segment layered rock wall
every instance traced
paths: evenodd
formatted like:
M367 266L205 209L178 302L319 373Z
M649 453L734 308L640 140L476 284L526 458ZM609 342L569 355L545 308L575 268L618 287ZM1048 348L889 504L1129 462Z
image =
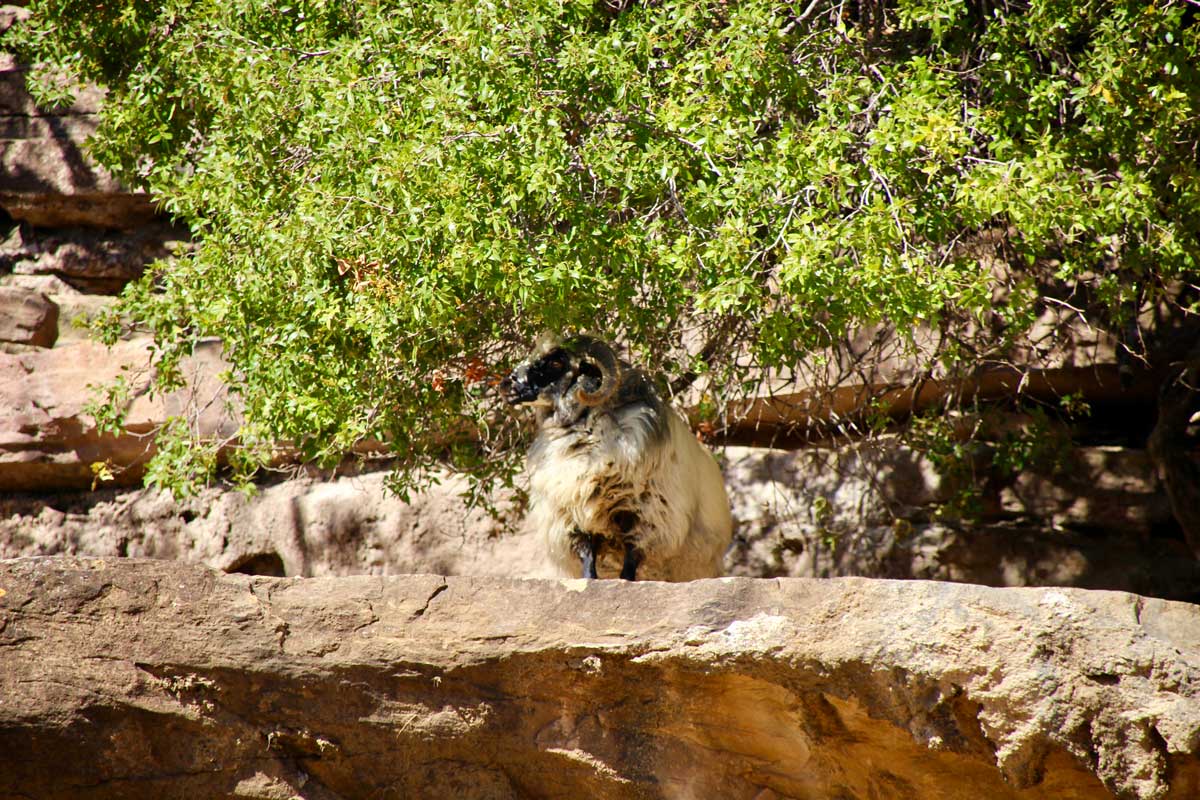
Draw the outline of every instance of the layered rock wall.
M439 483L403 502L386 489L386 469L336 477L314 474L262 485L251 496L217 486L183 502L152 490L122 489L50 493L12 493L0 497L0 557L43 555L133 556L189 560L227 571L304 576L430 572L445 575L532 577L549 574L537 536L523 527L520 498L504 492L492 496L493 512L467 501L467 482L445 474ZM966 527L922 519L941 491L935 472L909 451L876 445L851 450L786 452L731 448L722 453L736 524L735 541L725 560L728 574L751 577L812 577L851 574L897 578L926 578L1004 586L1062 585L1117 589L1160 597L1193 598L1200 583L1200 568L1181 542L1116 531L1109 535L1000 522ZM909 464L888 474L884 464Z
M97 559L21 559L0 565L0 796L52 798L368 798L387 797L526 798L927 798L1184 800L1200 794L1200 608L1117 593L1051 589L997 589L929 582L728 578L682 584L446 578L424 574L389 578L277 579L223 574L175 562Z

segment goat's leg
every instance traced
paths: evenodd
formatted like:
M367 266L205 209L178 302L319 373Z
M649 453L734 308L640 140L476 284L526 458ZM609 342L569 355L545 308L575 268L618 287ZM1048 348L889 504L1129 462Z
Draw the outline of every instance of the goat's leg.
M631 581L636 580L636 572L643 560L644 555L640 549L631 541L626 541L624 558L620 576L621 579Z
M636 513L627 509L620 509L612 513L612 522L616 526L623 536L625 552L620 578L631 581L636 580L636 572L644 556L640 549L636 547L631 533L639 521Z
M601 537L597 536L590 536L579 532L578 543L578 551L581 559L582 577L586 579L598 579L598 574L596 568L596 563Z

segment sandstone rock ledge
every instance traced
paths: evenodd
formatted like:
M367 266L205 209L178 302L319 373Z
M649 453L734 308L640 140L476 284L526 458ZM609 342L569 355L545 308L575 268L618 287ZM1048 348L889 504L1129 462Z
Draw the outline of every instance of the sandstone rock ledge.
M1195 798L1200 792L1200 607L1119 593L1060 589L991 589L968 585L852 579L722 579L683 585L412 576L299 579L229 575L174 561L31 557L0 562L0 797L61 798L758 798Z

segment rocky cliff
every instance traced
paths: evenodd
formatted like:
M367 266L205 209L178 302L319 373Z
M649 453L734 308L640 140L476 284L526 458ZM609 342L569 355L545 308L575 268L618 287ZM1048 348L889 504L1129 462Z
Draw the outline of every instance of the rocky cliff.
M378 798L382 797L801 798L1192 798L1200 794L1200 608L1120 593L1054 589L996 589L922 581L721 579L683 584L447 578L432 575L299 579L229 575L173 561L37 558L0 562L0 796L50 798Z

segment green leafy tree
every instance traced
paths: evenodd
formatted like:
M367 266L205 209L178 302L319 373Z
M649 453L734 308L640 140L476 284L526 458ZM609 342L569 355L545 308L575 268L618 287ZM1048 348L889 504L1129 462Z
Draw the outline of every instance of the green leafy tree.
M292 441L306 457L333 463L364 439L386 440L402 462L401 476L444 460L477 475L509 474L515 426L486 390L490 378L543 329L583 328L613 336L721 422L731 402L767 389L814 383L818 367L844 357L848 333L874 325L893 332L925 377L951 377L1010 360L1046 308L1070 306L1144 358L1165 357L1149 346L1138 312L1164 304L1189 323L1200 233L1200 57L1194 8L1183 2L1074 0L845 2L764 0L644 3L558 0L375 2L309 0L33 0L31 19L12 34L50 103L82 80L109 90L92 151L130 185L146 189L195 233L195 252L157 266L125 292L107 335L130 320L155 336L161 386L178 381L178 362L203 336L221 336L245 413L240 461L250 469L270 442ZM164 482L180 486L215 463L202 443L162 448ZM918 347L917 331L940 332L935 348Z

